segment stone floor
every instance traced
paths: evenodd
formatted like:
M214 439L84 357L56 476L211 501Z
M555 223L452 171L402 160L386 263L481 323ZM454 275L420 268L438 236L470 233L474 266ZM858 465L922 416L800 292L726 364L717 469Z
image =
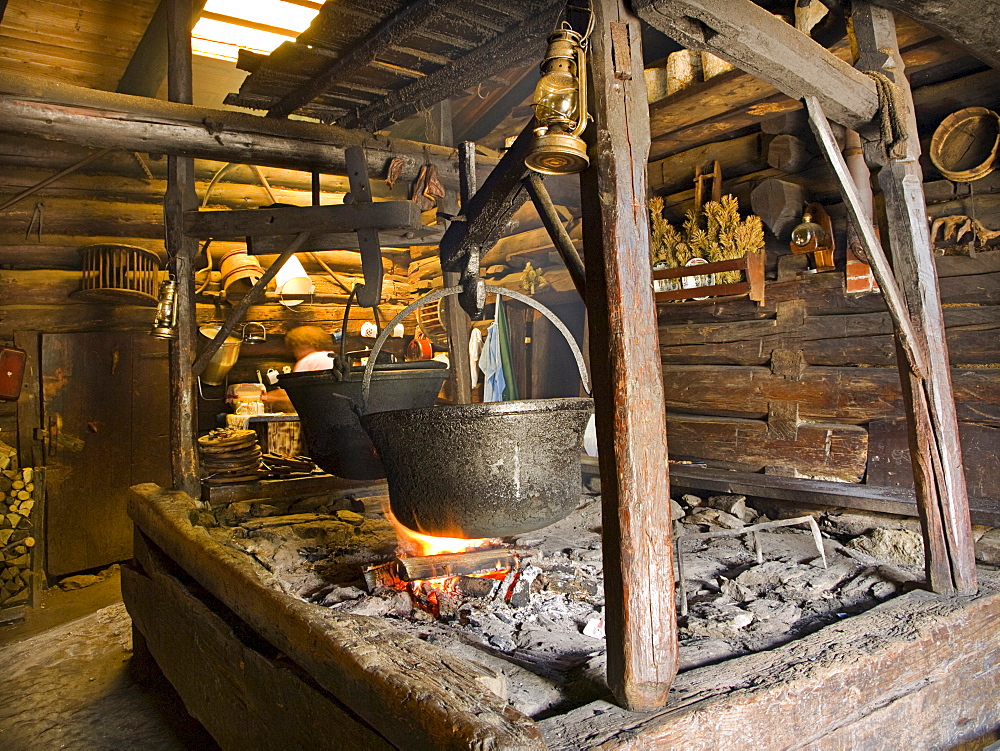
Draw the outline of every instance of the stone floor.
M157 670L142 670L132 663L131 622L122 602L116 574L87 588L69 592L53 589L46 594L42 605L26 621L0 627L0 646L3 668L0 677L0 751L49 751L54 748L84 751L179 751L191 749L210 751L218 747L202 727L188 715L177 694Z

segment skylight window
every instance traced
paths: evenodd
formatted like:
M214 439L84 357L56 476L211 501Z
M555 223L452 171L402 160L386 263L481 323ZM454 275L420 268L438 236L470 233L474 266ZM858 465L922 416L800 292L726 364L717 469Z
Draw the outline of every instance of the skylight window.
M301 0L208 0L202 15L192 32L192 47L194 54L214 58L236 61L240 47L267 55L284 41L293 41L297 35L307 29L323 3Z

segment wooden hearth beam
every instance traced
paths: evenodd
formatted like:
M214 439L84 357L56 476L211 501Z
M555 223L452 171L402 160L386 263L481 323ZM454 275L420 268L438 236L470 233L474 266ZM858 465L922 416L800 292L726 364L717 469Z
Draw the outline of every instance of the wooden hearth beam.
M540 750L546 747L537 724L474 680L475 671L467 661L394 628L386 619L343 614L285 594L273 575L248 556L218 542L204 528L190 524L189 515L195 508L192 499L150 484L132 486L128 512L140 532L234 614L370 726L376 726L394 747L401 749L507 749ZM344 742L341 747L358 747Z
M806 96L817 96L830 119L857 130L871 121L878 108L878 98L875 85L871 80L804 34L749 0L635 0L636 11L643 20L689 49L709 51L773 86L793 99L800 100Z
M404 87L375 102L338 119L337 124L349 128L362 128L375 132L424 110L434 104L481 82L499 72L541 58L548 34L553 28L565 5L564 0L548 0L542 9L510 30L439 70Z
M857 68L884 74L895 86L896 95L885 106L894 108L904 132L898 134L894 145L872 140L864 143L867 163L880 165L877 178L882 190L894 273L906 302L912 327L926 358L924 373L914 369L898 343L898 360L906 410L917 499L924 536L928 582L934 591L945 594L972 594L976 592L975 555L943 317L932 246L929 238L919 156L920 146L909 86L904 76L892 12L859 0L852 5L851 26L858 52Z
M386 201L375 203L358 203L317 206L205 211L194 210L186 212L184 219L184 230L189 236L201 239L216 238L236 238L247 236L295 235L301 232L324 231L329 233L354 232L360 229L381 229L418 232L421 228L419 207L413 201Z
M171 453L173 487L196 497L199 489L198 468L196 452L196 420L195 377L191 367L194 360L196 331L194 291L194 260L198 252L198 242L183 231L184 213L197 208L193 158L186 156L169 155L168 161L167 187L164 199L165 246L171 273L177 284L175 305L177 338L170 343L169 354ZM163 0L167 5L168 74L168 97L171 101L190 105L193 98L191 36L191 0Z
M1000 68L1000 35L996 32L1000 24L1000 5L993 0L876 0L875 5L909 16L921 24L967 49L970 54L994 68Z
M390 159L400 156L405 162L400 181L414 181L424 163L436 165L440 179L445 188L458 189L458 174L454 149L404 140L374 136L368 132L294 120L278 120L245 113L198 107L187 104L94 90L66 84L48 82L25 75L0 71L0 133L66 141L86 146L165 154L334 174L346 174L345 148L354 145L364 146L370 175L383 175ZM487 169L496 162L482 157L479 164Z
M650 141L639 22L627 9L624 0L593 0L595 22L590 55L593 124L585 132L592 164L581 177L587 298L603 504L603 539L609 684L617 700L629 709L644 710L664 705L677 667L677 635L664 400L649 256L646 162Z
M267 113L267 117L285 117L322 94L335 82L346 80L372 62L395 44L427 24L443 4L443 0L417 0L406 4L397 12L382 22L360 43L338 59L333 60L316 75L284 96Z

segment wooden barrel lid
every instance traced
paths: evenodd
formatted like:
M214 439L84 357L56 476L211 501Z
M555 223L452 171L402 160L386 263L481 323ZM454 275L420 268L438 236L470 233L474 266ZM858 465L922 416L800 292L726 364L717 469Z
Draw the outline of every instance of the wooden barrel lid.
M944 119L933 134L929 154L933 163L947 179L959 182L969 182L983 178L993 170L1000 142L1000 116L995 112L983 107L969 107L955 112Z

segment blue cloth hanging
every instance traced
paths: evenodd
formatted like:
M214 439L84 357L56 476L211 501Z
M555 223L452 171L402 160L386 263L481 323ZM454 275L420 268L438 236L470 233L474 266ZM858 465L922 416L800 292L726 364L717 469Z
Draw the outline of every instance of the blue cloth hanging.
M495 320L488 328L486 337L478 363L480 369L484 374L484 389L483 402L489 402L502 401L505 381L501 356L500 335L498 324Z

